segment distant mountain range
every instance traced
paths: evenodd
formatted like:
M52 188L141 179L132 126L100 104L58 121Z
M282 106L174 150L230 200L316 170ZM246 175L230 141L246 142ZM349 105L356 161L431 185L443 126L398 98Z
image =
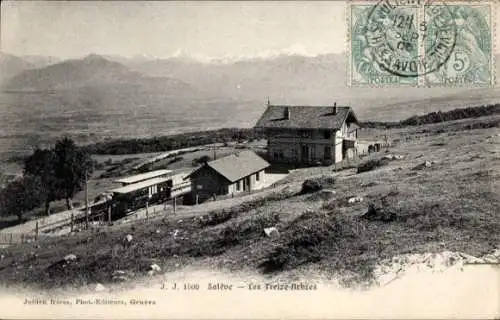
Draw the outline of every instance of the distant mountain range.
M147 76L137 71L133 71L118 62L110 61L98 55L92 54L80 59L68 60L40 68L32 68L22 71L11 77L3 84L3 88L10 90L33 91L72 89L83 87L118 86L128 86L139 85L146 81L148 85L154 85L154 82L161 81L163 85L167 84L177 89L190 86L183 82L166 77L157 77Z
M28 69L36 68L32 63L31 63L26 60L16 56L9 54L4 53L0 53L0 83L17 74Z
M147 104L150 99L159 102L166 97L179 103L192 101L217 100L251 103L262 109L268 96L272 103L317 105L331 104L335 101L341 105L352 105L362 117L377 120L399 120L412 115L480 104L500 100L499 87L493 88L469 89L465 88L349 88L346 84L347 57L343 54L328 54L311 57L295 55L285 55L269 58L257 58L225 63L205 63L183 56L164 59L154 59L147 57L128 58L119 56L101 56L92 54L80 59L60 61L52 57L33 56L29 57L18 57L6 54L0 54L0 81L4 90L40 91L47 90L74 90L80 88L91 88L107 101L106 95L115 95L121 102L129 97L137 103ZM497 64L497 73L500 73L500 65ZM144 95L143 99L136 95Z

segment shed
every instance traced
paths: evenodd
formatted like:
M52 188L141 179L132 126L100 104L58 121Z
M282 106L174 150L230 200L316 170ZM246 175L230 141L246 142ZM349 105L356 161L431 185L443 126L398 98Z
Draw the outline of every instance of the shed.
M226 195L247 192L260 188L264 182L265 176L265 169L269 167L269 163L260 157L254 152L249 150L245 150L213 161L207 162L188 176L192 181L192 191L198 197L199 201L203 201L215 195Z

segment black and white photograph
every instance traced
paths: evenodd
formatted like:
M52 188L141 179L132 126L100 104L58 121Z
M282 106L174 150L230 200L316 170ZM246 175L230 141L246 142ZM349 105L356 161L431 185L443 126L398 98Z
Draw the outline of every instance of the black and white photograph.
M0 319L17 319L500 319L500 84L500 39L496 34L500 19L500 3L492 0L184 1L61 1L8 0L1 3L0 36Z

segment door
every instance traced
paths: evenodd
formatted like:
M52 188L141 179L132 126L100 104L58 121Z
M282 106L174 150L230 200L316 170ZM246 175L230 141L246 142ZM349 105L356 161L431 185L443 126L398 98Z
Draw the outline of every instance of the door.
M243 187L242 185L243 188L243 191L250 191L250 177L247 177L242 180Z
M309 162L310 155L309 146L305 145L304 145L302 146L301 147L301 162Z
M251 180L251 176L250 176L246 177L246 178L248 189L248 191L251 191L252 189Z

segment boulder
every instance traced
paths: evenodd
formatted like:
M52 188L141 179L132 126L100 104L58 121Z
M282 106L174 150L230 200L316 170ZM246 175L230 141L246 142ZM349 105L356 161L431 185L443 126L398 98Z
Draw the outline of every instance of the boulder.
M470 255L463 253L459 253L459 255L462 259L465 264L479 264L484 263L484 260L471 255Z
M336 195L336 191L332 189L323 189L318 192L318 196L321 198L325 199L329 199L335 196Z
M125 271L121 270L114 270L112 274L112 280L121 282L126 281L128 280L127 273Z
M403 155L391 154L386 154L388 155L384 155L383 159L390 160L390 161L395 160L400 160L404 159L404 156Z
M352 197L348 199L348 203L351 204L358 203L363 201L363 198L358 196L354 197Z
M269 237L277 237L279 236L279 232L276 227L271 227L267 228L264 228L264 233Z
M422 170L422 169L431 167L434 162L428 160L414 167L412 170Z
M102 292L107 290L107 288L103 285L99 283L97 283L94 287L94 291L97 292Z
M114 272L113 270L112 276L116 276L125 275L126 273L125 271L121 270L115 270Z
M486 264L487 263L495 264L499 263L499 259L492 254L488 254L482 257L482 258Z
M393 221L397 218L396 214L392 212L387 210L381 203L370 203L369 206L368 210L362 217L368 220L373 221L381 221L388 222Z
M65 256L64 259L67 262L75 261L77 258L75 254L69 254Z
M157 272L161 272L161 268L156 264L152 264L150 267L150 271Z
M120 282L124 282L128 280L128 277L124 276L116 276L112 278L114 279L112 280Z

